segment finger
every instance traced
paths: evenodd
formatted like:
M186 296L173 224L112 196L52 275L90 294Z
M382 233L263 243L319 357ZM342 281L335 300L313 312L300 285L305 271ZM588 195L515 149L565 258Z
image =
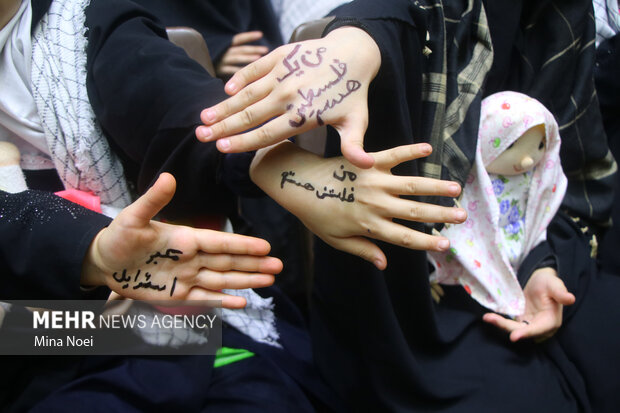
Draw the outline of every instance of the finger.
M260 288L271 286L275 280L275 276L268 274L251 274L240 272L231 271L225 272L221 272L206 270L201 270L198 274L198 282L197 286L210 290L235 289Z
M344 252L346 252L359 257L374 264L379 270L384 270L387 266L387 259L385 255L379 247L370 241L362 237L352 237L350 238L337 238L325 239L324 241L333 247Z
M262 256L268 254L271 248L269 243L262 239L223 232L208 230L201 230L197 237L196 241L200 250L207 253L214 254L234 254Z
M575 300L575 296L568 292L563 282L557 277L557 282L550 284L550 294L553 299L558 303L564 305L570 305L574 304Z
M229 51L224 55L257 55L261 56L261 57L269 52L269 49L265 46L236 46L229 49Z
M245 54L237 53L232 53L224 56L221 61L219 65L234 65L242 67L255 61L261 58L263 55L259 53L249 53Z
M391 169L404 162L425 157L432 153L432 146L426 143L422 143L418 144L404 145L375 153L374 156L378 167L386 169Z
M384 203L383 208L385 208L383 215L410 221L430 223L461 223L465 221L467 217L466 211L462 208L446 207L398 198L395 198L388 203Z
M510 340L513 342L528 338L547 338L552 336L557 329L552 320L547 318L538 318L531 321L529 325L515 330L510 334Z
M459 184L455 182L429 178L404 176L392 176L390 179L382 180L380 185L390 193L396 195L439 196L456 197L461 193L461 188Z
M483 315L483 321L503 330L510 333L527 325L521 322L516 321L508 319L498 314L494 313L487 313Z
M244 44L258 40L263 37L263 33L260 31L251 31L249 32L245 32L239 33L233 36L231 44L233 46Z
M162 173L154 184L145 194L140 197L123 211L120 213L126 216L132 217L135 221L135 225L139 226L148 224L150 220L168 204L174 195L176 187L176 182L173 176L168 173Z
M211 301L214 306L218 307L236 309L245 307L246 303L245 298L227 294L216 291L207 290L199 287L195 287L190 290L185 299L192 301L196 300L199 301Z
M242 66L223 65L225 66L220 66L216 69L218 76L231 76L238 71L242 69L243 66Z
M263 77L271 71L280 59L281 54L285 52L287 46L282 46L282 47L247 66L242 70L235 74L225 85L225 92L230 95L234 95L240 90L249 84ZM224 118L227 114L222 114ZM282 50L282 52L277 52L278 50Z
M283 265L279 259L274 257L270 257L224 254L201 254L198 262L201 268L203 268L214 271L232 271L232 270L245 272L275 274L281 272Z
M364 150L363 143L368 123L368 113L366 105L361 105L356 111L352 112L355 115L350 115L344 122L342 126L336 126L341 139L341 151L345 158L354 165L363 169L367 169L373 166L375 160L373 156L369 154Z
M313 127L308 122L302 127L295 129L290 127L288 116L279 116L258 128L240 135L236 135L225 138L219 139L216 145L219 150L224 153L236 153L260 149L281 141L299 133L303 133Z
M399 224L386 220L382 220L375 224L365 224L365 236L376 239L406 248L415 250L438 251L447 251L450 245L448 238L440 236L435 236L416 231Z
M258 125L262 124L270 119L282 114L285 109L280 105L273 98L267 97L258 102L210 127L211 137L216 139L220 137L234 135L248 130ZM262 94L263 90L258 92Z
M230 135L228 118L232 116L265 98L272 91L272 84L266 79L262 79L243 89L242 93L236 95L223 101L211 108L206 109L201 112L201 120L204 124L209 126L201 126L197 128L196 135L199 140L205 141L211 141L219 137Z

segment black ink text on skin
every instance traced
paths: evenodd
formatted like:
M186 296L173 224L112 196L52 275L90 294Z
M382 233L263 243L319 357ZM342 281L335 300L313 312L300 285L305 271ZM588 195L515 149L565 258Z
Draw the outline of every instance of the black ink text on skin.
M293 59L301 47L301 44L297 44L293 49L282 61L283 65L288 69L288 73L282 77L276 79L280 83L293 74L297 72L297 76L301 76L305 73L301 68L300 62L296 59L291 64L291 59ZM308 57L312 57L312 52L308 50L303 53L300 58L301 64L309 68L317 67L321 64L323 59L322 54L326 52L326 48L322 47L316 48L315 55L316 61L309 60Z
M150 264L152 262L157 265L157 261L153 261L157 258L159 258L170 259L174 261L178 261L179 260L179 256L173 254L177 254L182 255L182 252L178 250L174 249L169 249L162 255L161 253L157 252L150 256L149 260L146 261L146 264Z
M343 191L337 192L333 189L328 188L324 185L323 192L316 190L315 194L318 199L332 198L336 198L344 202L349 202L351 203L355 201L354 192L355 188L350 186L350 191L347 196L347 188L343 188ZM287 182L310 191L314 191L315 187L310 183L302 183L293 179L295 175L295 171L284 171L281 175L282 177L280 186L282 190ZM344 165L341 165L343 176L338 176L335 170L332 175L337 179L342 182L348 177L353 182L357 177L355 173L344 170Z
M306 118L316 115L317 122L319 126L323 126L324 122L321 116L322 115L329 110L340 104L346 98L354 92L360 89L361 83L356 80L348 80L346 83L346 93L339 93L337 98L328 99L325 103L322 109L312 110L306 117L305 111L313 105L308 106L307 102L302 104L297 110L297 114L299 117L299 121L289 120L289 125L296 128L300 127L306 122ZM286 108L289 110L293 107L290 105ZM303 95L299 90L298 93L303 96Z
M133 278L133 285L132 286L133 290L142 289L150 289L158 291L165 291L168 286L151 283L150 279L152 275L148 271L144 275L145 281L139 281L142 270L138 269L133 277L129 275L127 269L124 269L119 275L119 272L114 272L112 276L114 280L120 284L126 283L120 288L125 289L129 288L129 285ZM146 263L147 264L153 263L153 265L157 265L158 263L155 259L160 258L169 259L173 261L177 261L181 258L178 256L183 254L182 251L174 249L167 249L165 253L156 252L150 256ZM176 287L177 277L174 278L170 292L171 298Z

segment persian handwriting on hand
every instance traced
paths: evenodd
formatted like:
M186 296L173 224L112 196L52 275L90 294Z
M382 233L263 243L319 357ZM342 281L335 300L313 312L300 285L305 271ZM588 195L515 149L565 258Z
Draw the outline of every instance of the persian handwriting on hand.
M329 189L326 187L323 188L324 192L322 194L317 190L315 194L319 199L323 199L327 197L332 198L336 198L344 202L349 202L351 203L355 201L354 193L354 187L350 188L351 192L347 197L347 188L344 188L342 192L336 193L334 189Z
M306 122L306 110L312 108L314 99L320 97L322 94L336 85L342 80L347 72L347 67L346 63L342 63L337 59L333 59L334 64L330 65L331 70L336 74L336 78L330 81L318 89L308 89L305 93L300 89L296 90L304 101L297 109L297 114L299 117L299 121L289 120L289 124L293 127L300 127ZM315 113L313 109L307 116L311 118ZM288 105L287 110L293 109L294 105ZM335 63L338 67L334 66Z
M297 54L302 45L298 43L289 54L284 58L282 62L289 72L282 77L277 79L278 82L281 82L296 72L298 77L304 74L299 61L300 59L301 64L309 68L320 66L323 60L322 54L328 50L324 47L320 47L316 49L315 54L316 62L309 61L307 56L311 56L312 52L308 50L304 52L299 60L295 59L291 64L291 61Z
M174 261L178 261L179 260L179 256L178 255L183 255L182 251L181 251L174 249L167 249L164 255L158 252L156 252L150 256L149 260L146 261L146 264L150 264L152 262L157 265L157 261L153 261L157 258L159 258L170 259Z
M300 187L310 191L314 191L314 187L311 183L307 183L303 184L293 179L289 178L289 176L295 176L295 172L291 171L284 171L286 172L282 172L281 188L284 188L284 184L288 182Z
M338 105L346 98L361 87L361 83L356 80L348 80L346 83L346 92L344 93L340 92L336 98L327 99L322 109L313 110L306 116L306 110L312 108L314 99L316 96L311 88L305 95L298 89L298 93L306 101L298 107L296 113L299 118L298 120L289 119L289 124L291 127L298 128L305 124L306 119L316 115L316 119L319 126L323 126L325 123L321 115ZM324 90L330 84L328 83L321 88L317 89L319 91ZM295 106L289 104L286 110L290 110Z
M350 186L350 192L347 196L347 188L343 188L343 191L336 193L335 189L328 189L325 185L322 192L316 190L315 194L318 199L331 198L335 198L339 199L343 202L355 202L354 192L355 188ZM290 183L294 185L313 192L316 188L310 183L303 183L292 178L296 175L294 171L285 171L281 173L281 179L280 188L283 189L286 183ZM357 175L352 172L344 170L344 165L341 165L341 169L343 174L341 177L337 175L336 171L333 172L333 176L337 179L342 182L348 177L351 181L355 181Z
M130 288L130 283L133 290L144 289L150 289L158 291L163 291L167 289L167 285L162 285L156 284L150 281L152 274L148 272L144 273L144 281L139 280L142 273L142 269L138 269L133 277L129 274L127 269L123 269L122 272L114 272L112 276L113 279L120 284L125 284L120 288L125 289ZM155 259L169 259L173 261L178 261L183 253L182 251L174 249L167 249L165 253L157 252L153 253L146 262L145 264L151 264L156 265L159 263ZM176 287L177 277L174 278L170 292L171 298Z
M341 165L340 168L342 170L343 174L342 176L338 176L336 171L333 172L333 177L337 179L342 182L344 182L347 177L352 181L356 181L357 175L353 172L348 171L344 170L344 165Z

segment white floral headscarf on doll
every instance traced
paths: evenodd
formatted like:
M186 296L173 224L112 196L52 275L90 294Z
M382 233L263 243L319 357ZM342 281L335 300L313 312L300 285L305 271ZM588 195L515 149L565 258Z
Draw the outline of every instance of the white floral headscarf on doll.
M468 213L468 219L464 224L447 226L440 232L451 241L451 249L445 253L430 252L430 258L437 270L431 275L431 281L443 284L461 284L472 297L482 305L496 312L512 316L523 315L525 308L524 294L516 276L519 266L530 251L546 238L546 228L561 204L567 185L567 180L563 173L559 156L560 142L557 123L551 113L537 100L516 92L499 92L482 100L481 116L475 162L464 188L461 203ZM528 130L537 125L544 125L546 140L546 149L541 161L529 173L512 176L489 175L485 168ZM510 196L503 198L508 191Z

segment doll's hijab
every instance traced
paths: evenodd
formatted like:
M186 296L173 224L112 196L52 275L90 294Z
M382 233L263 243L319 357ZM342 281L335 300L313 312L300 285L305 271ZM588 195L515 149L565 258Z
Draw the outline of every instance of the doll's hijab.
M429 253L436 270L431 277L431 281L443 284L461 284L472 297L482 305L496 312L512 316L523 315L525 308L525 301L522 289L516 277L518 266L532 249L546 238L546 228L561 204L567 185L567 180L563 173L559 156L560 140L557 123L551 113L537 100L516 92L499 92L482 100L481 114L475 163L466 182L460 204L467 210L468 218L464 224L447 226L440 232L451 241L451 249L446 253ZM500 208L486 167L528 130L536 125L544 125L546 140L546 149L542 159L533 171L527 199L521 254L517 260L517 268L513 268L506 252L501 248L504 240L499 224Z

